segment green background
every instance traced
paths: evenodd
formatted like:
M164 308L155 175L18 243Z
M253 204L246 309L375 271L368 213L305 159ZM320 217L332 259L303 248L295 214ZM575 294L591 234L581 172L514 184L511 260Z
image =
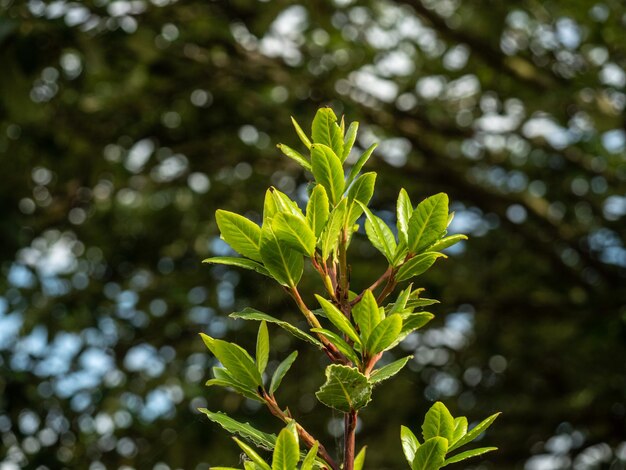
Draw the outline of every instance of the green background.
M282 318L298 318L294 307L279 286L254 273L200 264L202 258L229 252L218 236L213 214L217 207L258 217L265 189L272 184L302 202L308 177L274 147L279 141L302 150L288 118L293 115L306 127L321 104L362 123L357 148L382 142L365 169L380 172L372 208L392 221L396 194L403 185L415 201L440 191L449 193L456 216L452 229L471 237L419 280L428 297L440 298L435 320L401 347L417 357L398 377L376 388L373 404L362 413L356 445L369 445L366 469L404 469L399 440L400 423L416 430L431 402L439 399L472 422L500 410L504 413L482 441L501 448L467 469L626 469L626 139L625 126L626 8L621 1L498 1L476 0L336 2L116 0L61 2L0 0L0 461L8 468L69 468L206 469L211 465L238 465L240 452L224 432L197 413L197 407L221 410L270 432L281 427L267 412L229 392L203 386L213 363L197 334L201 331L253 348L256 325L225 319L229 312L249 305ZM301 353L279 392L279 399L331 448L342 421L314 399L326 361L273 326L272 362L282 360L293 347ZM384 259L360 238L351 246L353 284L364 286L385 269ZM318 283L304 281L301 290L309 303Z

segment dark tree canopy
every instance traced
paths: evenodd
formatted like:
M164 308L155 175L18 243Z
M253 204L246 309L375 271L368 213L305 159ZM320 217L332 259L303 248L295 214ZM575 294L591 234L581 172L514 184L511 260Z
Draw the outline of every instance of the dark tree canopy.
M398 438L400 422L420 422L431 402L440 399L453 411L477 417L504 411L488 440L499 447L478 468L514 469L621 468L626 464L626 119L626 7L620 2L429 0L302 2L132 0L70 2L0 0L0 152L2 164L0 234L0 461L2 468L167 468L206 469L210 465L237 465L237 448L196 410L208 404L275 431L277 424L262 410L235 395L203 387L212 363L197 334L201 331L254 344L254 326L225 317L237 307L251 305L279 316L297 315L276 286L252 273L200 264L201 259L229 251L219 237L213 214L218 207L259 217L264 189L271 184L303 202L308 177L274 147L279 141L296 147L289 116L308 123L321 104L362 123L357 147L363 151L374 139L382 142L368 165L380 173L374 203L379 215L393 220L398 186L405 186L415 201L440 191L449 192L456 216L451 230L471 235L448 261L419 280L439 300L433 326L407 339L402 347L416 356L394 385L377 389L379 406L363 412L359 439L379 443L368 455L368 468L405 468ZM341 423L321 421L313 393L324 380L298 367L282 399L330 442ZM353 282L358 285L361 272L384 269L384 258L355 244ZM316 360L302 347L300 362ZM285 351L293 340L280 336Z

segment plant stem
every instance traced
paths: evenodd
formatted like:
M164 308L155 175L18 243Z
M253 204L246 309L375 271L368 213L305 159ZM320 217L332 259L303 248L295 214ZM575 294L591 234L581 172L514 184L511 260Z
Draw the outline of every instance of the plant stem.
M344 415L345 430L344 439L344 455L343 470L354 470L355 448L355 436L357 421L357 410L352 410Z
M362 298L365 294L367 290L373 291L384 281L392 275L393 271L393 267L389 266L387 270L369 287L362 292L355 298L349 303L353 306L360 302Z
M306 318L310 326L314 328L320 328L322 327L318 320L306 305L298 291L297 287L294 286L287 290L293 298L301 311ZM323 335L317 334L317 336L324 346L324 350L332 362L347 363L348 361L334 345Z
M318 455L329 465L332 470L339 470L339 466L329 454L323 445L317 440L296 421L296 429L300 437L308 449L312 448L317 441L318 443ZM292 422L292 418L283 412L273 396L263 393L262 397L271 413L286 423Z

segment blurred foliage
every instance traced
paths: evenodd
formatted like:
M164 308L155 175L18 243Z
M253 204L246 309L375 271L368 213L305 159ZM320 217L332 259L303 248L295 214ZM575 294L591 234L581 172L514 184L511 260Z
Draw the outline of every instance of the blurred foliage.
M200 265L200 259L228 250L218 237L213 215L217 206L258 217L265 188L271 184L295 197L305 196L306 177L273 146L280 141L295 147L288 116L307 122L322 103L361 122L360 150L375 140L383 141L369 167L381 173L373 206L392 219L396 187L405 186L415 201L441 190L450 194L457 214L452 229L470 234L470 241L422 280L429 295L443 300L433 326L403 343L416 357L393 385L376 390L379 406L363 413L359 441L377 443L367 455L370 468L402 468L399 425L418 423L433 400L442 399L454 413L482 416L501 409L504 416L488 441L501 448L479 468L567 469L624 468L626 457L626 248L625 5L616 1L546 1L426 0L306 2L236 0L228 2L154 0L30 1L0 0L0 150L2 157L0 243L0 460L3 468L173 468L206 469L210 464L236 465L240 455L225 435L195 411L206 404L275 432L277 424L253 403L203 386L211 364L197 333L201 331L253 344L254 326L225 318L235 308L251 305L280 317L296 315L281 291L254 273ZM324 380L298 367L280 398L317 433L332 443L341 421L324 421L312 394ZM358 287L361 273L384 269L382 257L354 244L353 281ZM300 364L315 360L303 346ZM280 336L285 351L291 338Z

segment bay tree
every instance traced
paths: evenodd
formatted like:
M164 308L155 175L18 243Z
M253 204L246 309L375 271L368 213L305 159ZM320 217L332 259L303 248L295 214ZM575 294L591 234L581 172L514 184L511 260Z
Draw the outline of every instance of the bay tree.
M424 327L434 318L434 314L423 309L438 302L422 296L424 290L413 284L440 259L446 259L445 249L467 238L464 234L448 234L448 227L454 216L449 210L448 196L443 193L435 194L414 205L405 189L400 189L397 201L395 226L368 207L374 194L377 173L363 171L376 146L372 145L355 160L348 161L358 132L358 121L347 125L343 117L339 120L331 108L320 108L313 119L310 135L292 118L302 151L280 143L278 148L312 175L308 188L308 201L304 210L287 195L273 186L265 194L261 225L241 215L219 209L215 215L222 239L239 255L207 258L205 263L229 265L254 271L280 284L307 322L307 329L250 307L230 314L232 318L259 322L255 351L251 353L238 345L201 333L204 343L218 362L207 385L224 387L262 405L285 425L278 435L262 431L247 423L240 422L217 410L200 409L208 418L235 436L234 440L246 456L244 470L288 470L297 469L360 470L365 466L366 446L357 451L356 432L359 413L371 403L376 386L400 372L413 357L409 356L389 362L382 362L385 352L397 347L407 336ZM306 424L290 411L288 404L280 403L275 394L299 355L296 350L286 355L271 372L267 368L272 351L272 328L281 328L327 357L328 364L323 372L319 370L321 384L315 395L322 404L344 417L343 440L338 449L328 449L306 429ZM433 470L493 451L495 447L464 448L481 435L499 415L495 413L469 430L467 417L454 417L442 402L435 402L426 415L420 431L414 426L402 426L398 433L398 452L402 449L411 470ZM352 286L348 250L354 237L363 235L386 260L388 267L366 286ZM306 303L298 287L303 275L310 273L320 277L320 292L313 292L316 304Z

